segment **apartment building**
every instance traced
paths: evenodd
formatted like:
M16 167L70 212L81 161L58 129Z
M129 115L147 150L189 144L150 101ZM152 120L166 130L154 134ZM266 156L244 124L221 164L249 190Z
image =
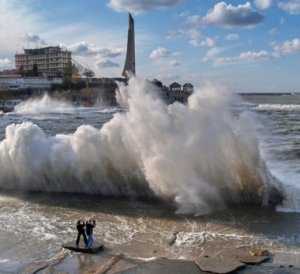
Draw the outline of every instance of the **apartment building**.
M70 51L62 49L61 47L44 47L46 48L30 49L25 49L24 53L15 55L16 68L19 73L27 75L34 74L38 74L30 76L41 76L51 78L63 77L65 72L66 68L72 64L72 54Z

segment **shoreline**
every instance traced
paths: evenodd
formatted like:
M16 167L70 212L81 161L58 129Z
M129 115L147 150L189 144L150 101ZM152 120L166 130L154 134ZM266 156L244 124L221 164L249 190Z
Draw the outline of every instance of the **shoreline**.
M52 258L48 260L36 262L29 265L23 269L21 273L27 274L32 273L43 274L50 273L57 274L61 273L84 274L102 274L106 273L110 274L119 273L143 273L147 274L162 273L173 273L173 272L163 272L173 270L174 274L181 274L187 273L191 274L214 273L227 273L244 274L249 273L264 274L268 273L273 274L278 273L295 274L300 272L300 261L298 261L294 253L275 253L271 254L270 258L265 260L260 256L248 256L245 252L248 248L239 250L232 255L233 249L230 250L228 254L218 252L218 255L205 253L193 258L174 258L171 256L155 256L156 250L152 250L154 256L146 258L141 258L118 252L114 249L106 248L99 255L90 255L73 252L62 249ZM208 256L210 261L205 267L212 269L220 269L216 272L203 270L203 260L207 260ZM159 267L162 272L152 272ZM194 268L193 272L182 272L187 271L192 267ZM249 263L243 263L241 257ZM138 272L142 270L146 272Z

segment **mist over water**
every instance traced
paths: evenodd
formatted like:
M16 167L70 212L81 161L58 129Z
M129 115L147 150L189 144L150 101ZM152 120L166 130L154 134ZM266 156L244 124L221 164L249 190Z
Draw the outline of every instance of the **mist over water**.
M148 82L140 79L132 79L127 87L121 86L117 98L120 104L129 111L114 114L113 118L99 129L88 125L80 126L73 134L58 134L50 137L38 126L30 122L9 125L6 129L5 138L0 144L0 188L27 191L62 192L83 193L108 196L136 198L157 198L176 204L179 213L205 214L223 208L232 203L250 203L267 206L271 187L276 183L266 168L261 157L251 115L245 113L241 115L232 115L231 104L238 103L234 96L217 88L210 86L196 92L191 96L187 105L176 103L167 106L159 97L156 88ZM16 108L16 113L36 113L55 110L59 112L70 107L64 103L53 102L44 96L42 103L36 101L26 102Z

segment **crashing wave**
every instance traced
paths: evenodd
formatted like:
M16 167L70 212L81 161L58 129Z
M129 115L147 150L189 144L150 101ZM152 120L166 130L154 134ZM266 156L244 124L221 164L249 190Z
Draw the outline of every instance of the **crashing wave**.
M127 112L118 113L99 130L91 126L83 125L70 135L47 136L43 130L33 123L13 124L7 127L5 138L0 144L0 168L1 172L0 187L4 189L15 189L25 191L70 192L110 196L143 197L157 197L162 200L169 201L177 205L179 213L205 214L225 207L230 204L241 203L265 205L278 197L275 182L265 166L260 154L252 119L247 115L233 116L230 110L230 105L235 98L212 87L207 87L196 92L190 97L187 105L176 103L167 106L160 98L155 87L147 81L132 78L127 87L121 86L117 98L122 106L128 108Z
M45 94L42 98L38 98L30 99L19 104L14 109L15 113L20 114L26 115L31 114L35 115L36 114L59 113L73 113L75 112L75 108L70 103L55 99L51 97L47 94Z

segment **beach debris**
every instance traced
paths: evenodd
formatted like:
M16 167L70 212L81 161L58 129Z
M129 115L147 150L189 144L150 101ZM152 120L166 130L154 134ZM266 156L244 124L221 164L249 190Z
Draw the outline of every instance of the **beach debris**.
M197 264L202 271L219 274L224 274L231 273L244 267L245 267L245 264L234 258L220 256L212 257L207 256L203 256L196 260Z

